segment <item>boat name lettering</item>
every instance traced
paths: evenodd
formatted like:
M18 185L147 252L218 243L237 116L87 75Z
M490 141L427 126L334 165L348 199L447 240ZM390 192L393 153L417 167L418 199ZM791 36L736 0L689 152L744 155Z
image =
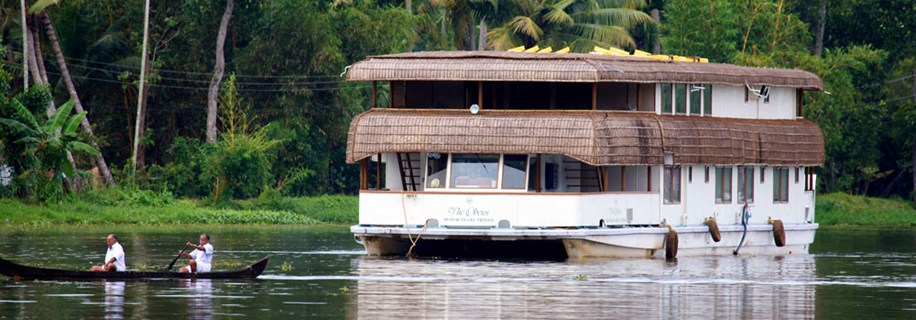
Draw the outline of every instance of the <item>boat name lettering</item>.
M489 216L489 210L484 210L474 207L468 207L464 208L460 207L449 207L448 212L450 217L485 217Z

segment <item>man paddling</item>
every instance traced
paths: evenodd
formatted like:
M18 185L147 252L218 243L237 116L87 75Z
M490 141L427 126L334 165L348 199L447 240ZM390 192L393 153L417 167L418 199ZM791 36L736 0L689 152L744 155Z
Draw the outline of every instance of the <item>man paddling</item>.
M108 246L104 264L101 266L92 266L91 271L101 272L126 271L125 253L119 242L117 235L112 233L108 235L106 239Z
M211 268L211 263L214 250L212 245L209 243L210 237L206 232L200 235L199 241L200 245L188 242L186 246L195 248L195 250L190 253L185 253L182 249L179 254L191 260L189 266L180 268L180 272L184 273L191 272L197 273L202 272L210 272Z

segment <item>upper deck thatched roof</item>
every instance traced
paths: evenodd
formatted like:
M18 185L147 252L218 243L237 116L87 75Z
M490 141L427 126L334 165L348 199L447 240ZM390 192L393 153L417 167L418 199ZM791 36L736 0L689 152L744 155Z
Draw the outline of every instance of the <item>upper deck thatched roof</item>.
M347 74L347 80L354 81L527 81L550 82L620 82L643 83L710 83L717 84L786 87L823 91L823 83L817 76L809 72L798 70L746 67L727 64L680 62L641 58L570 53L562 54L479 51L444 51L440 52L419 52L373 56L352 65Z
M820 129L812 122L805 120L765 120L661 115L645 112L597 111L586 110L568 111L527 111L485 110L475 116L463 110L396 109L374 109L356 116L352 122L348 134L346 162L353 163L377 153L404 152L555 154L565 155L592 165L658 165L664 163L664 154L671 153L675 164L726 165L816 166L822 166L824 159L824 143Z

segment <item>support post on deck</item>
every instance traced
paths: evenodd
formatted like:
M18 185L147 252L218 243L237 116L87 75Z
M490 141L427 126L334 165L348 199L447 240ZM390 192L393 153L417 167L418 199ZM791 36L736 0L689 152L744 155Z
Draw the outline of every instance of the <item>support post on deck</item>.
M601 176L602 188L601 192L606 192L608 191L609 183L609 177L608 175L609 171L609 167L602 167L603 170L600 170Z
M535 192L541 192L542 170L541 171L542 163L542 154L537 154L535 159L536 163L535 168Z
M796 117L798 118L802 118L803 116L803 100L804 90L802 89L797 89L796 98L797 99L796 104Z
M596 83L592 83L592 89L591 104L592 110L597 110L597 85L598 87L597 81Z
M372 81L372 89L371 108L375 109L376 107L377 109L377 92L378 94L377 87L377 81Z
M369 160L370 159L366 158L360 161L360 176L359 189L362 190L367 190L368 188L368 170Z
M482 108L484 107L483 100L483 85L482 81L478 81L478 96L477 101L480 108Z
M620 169L621 179L621 183L620 190L624 192L627 191L626 188L626 166L621 166Z
M382 154L380 153L378 154L377 155L376 176L376 187L377 191L382 189L381 179L382 173L381 175Z
M653 167L651 166L647 166L647 191L651 192L652 190L652 171Z

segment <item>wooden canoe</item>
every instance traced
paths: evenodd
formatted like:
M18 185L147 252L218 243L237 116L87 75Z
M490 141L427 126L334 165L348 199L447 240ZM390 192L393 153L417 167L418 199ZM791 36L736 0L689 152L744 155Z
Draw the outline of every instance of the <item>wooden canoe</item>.
M190 273L143 271L109 272L100 272L67 270L40 268L22 265L0 258L0 273L18 280L89 280L98 279L117 280L140 279L176 279L180 278L193 279L252 279L258 277L264 271L269 259L265 257L257 262L239 270L202 273Z

